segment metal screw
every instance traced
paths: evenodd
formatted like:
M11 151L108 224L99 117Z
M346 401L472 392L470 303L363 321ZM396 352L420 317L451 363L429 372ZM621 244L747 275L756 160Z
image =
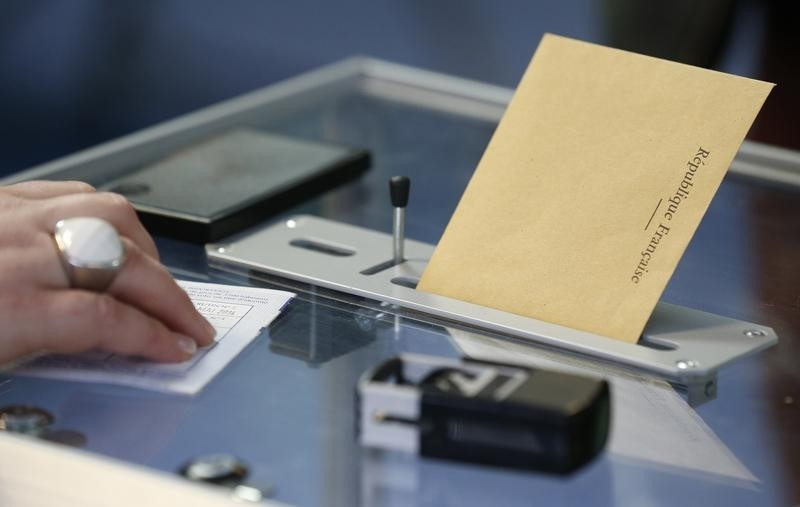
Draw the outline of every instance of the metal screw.
M691 369L695 368L699 366L699 362L692 360L679 360L675 362L677 369L684 370Z
M745 331L744 330L744 335L749 338L762 337L767 335L764 331L757 329L750 329Z
M179 473L190 480L198 482L204 482L212 484L225 485L232 488L241 483L248 474L248 469L247 465L234 455L222 453L202 456L189 462L180 469Z
M265 492L258 488L243 484L239 484L233 488L232 495L234 501L238 501L254 503L260 503L266 497Z
M221 246L216 249L216 250L218 253L222 253L221 254L226 252L226 247L222 246Z
M0 431L5 431L30 435L35 436L43 436L52 424L54 420L53 415L46 411L37 407L26 405L12 405L0 408Z

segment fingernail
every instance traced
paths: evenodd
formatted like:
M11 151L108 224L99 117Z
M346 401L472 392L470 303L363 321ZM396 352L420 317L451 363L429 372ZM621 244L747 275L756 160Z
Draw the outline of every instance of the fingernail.
M197 344L194 339L186 336L181 335L177 335L177 344L180 349L190 356L194 355L197 349Z

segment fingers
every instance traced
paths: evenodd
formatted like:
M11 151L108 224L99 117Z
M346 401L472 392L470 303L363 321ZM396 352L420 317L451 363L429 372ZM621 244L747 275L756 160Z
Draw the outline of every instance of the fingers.
M0 188L0 324L0 363L37 351L68 353L97 348L128 355L137 355L159 361L181 361L191 356L199 345L211 344L215 333L213 327L197 312L189 298L159 262L154 242L139 221L134 209L124 197L116 194L95 192L91 186L78 182L27 182ZM56 220L77 216L93 216L107 220L118 230L125 245L127 259L108 291L101 294L68 288L69 281L52 236Z
M157 319L176 332L193 338L202 346L210 344L214 338L215 330L195 308L187 294L179 287L166 269L157 261L144 253L128 239L123 238L126 250L126 259L122 268L109 288L108 293L123 302L140 309L149 315Z
M91 193L95 192L95 188L87 183L79 181L27 181L10 185L3 187L3 191L11 195L18 197L30 199L42 199L77 193Z
M209 345L213 340L215 330L197 311L189 298L160 263L146 254L127 238L122 238L128 255L123 267L106 294L66 288L66 277L55 253L55 246L29 249L28 254L20 255L19 251L0 251L0 262L9 254L19 269L0 270L0 323L0 364L36 351L71 353L97 348L116 353L141 356L152 360L170 362L182 361L191 356L198 346ZM18 273L34 271L41 280L15 279Z
M37 218L40 229L50 234L57 220L79 216L95 216L106 220L113 224L118 231L134 240L145 252L157 259L158 253L153 240L141 224L131 204L121 195L103 192L98 194L91 185L78 181L29 181L6 186L0 189L4 193L18 198L38 200L41 215Z
M213 326L197 311L188 295L178 285L163 265L145 253L129 239L122 237L122 241L125 252L125 262L106 292L112 296L160 321L173 331L192 337L201 345L207 345L212 342L216 333ZM29 287L68 290L69 281L52 237L38 232L38 245L33 245L29 248L0 248L0 292Z
M15 301L0 301L5 314L11 307L16 313L12 320L14 324L13 339L0 339L0 362L36 351L59 353L72 353L93 349L101 349L109 352L142 357L161 362L177 362L185 360L192 356L196 349L196 343L193 339L172 331L161 323L137 309L116 300L109 295L82 291L68 291L58 290L32 292L26 297L17 297ZM0 334L0 338L7 333L7 329Z
M126 260L107 292L121 301L160 321L169 329L191 337L202 346L212 343L216 331L195 308L189 297L177 284L163 265L145 253L129 239L122 237L122 241L126 252ZM51 290L69 290L69 281L64 267L58 255L55 243L48 235L37 233L38 243L26 248L9 247L0 249L0 293L29 288L41 288Z
M65 269L58 255L56 245L52 238L42 233L37 233L36 240L27 245L0 246L0 292L38 288L55 289L64 289L68 287L69 283Z
M159 258L155 244L152 238L139 221L134 208L127 199L118 194L103 192L99 193L68 194L42 201L38 215L39 227L51 233L57 221L66 218L85 216L101 218L111 223L121 235L127 236L137 244L142 250L155 259Z

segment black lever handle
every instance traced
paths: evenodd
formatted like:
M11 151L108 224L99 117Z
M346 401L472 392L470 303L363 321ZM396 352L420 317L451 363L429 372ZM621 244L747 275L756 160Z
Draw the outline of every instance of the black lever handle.
M402 176L392 176L389 183L392 205L397 208L405 208L408 203L410 188L410 181L408 177Z

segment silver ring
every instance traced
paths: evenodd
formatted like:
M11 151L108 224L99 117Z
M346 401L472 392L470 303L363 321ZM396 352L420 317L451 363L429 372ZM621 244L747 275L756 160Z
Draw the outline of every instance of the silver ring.
M76 217L57 221L53 235L71 288L101 292L107 289L124 263L126 255L122 242L115 228L105 220L93 217Z

